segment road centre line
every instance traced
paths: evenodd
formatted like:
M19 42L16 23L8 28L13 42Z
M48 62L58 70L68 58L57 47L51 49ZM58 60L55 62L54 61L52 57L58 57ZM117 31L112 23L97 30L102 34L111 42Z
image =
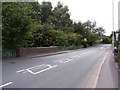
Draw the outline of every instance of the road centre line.
M81 57L81 55L78 56L77 54L76 56L69 57L65 59L59 60L58 61L53 61L54 62L66 63L71 61L74 60L74 58L78 58ZM83 53L83 55L86 54L90 53L91 51L88 51L89 52ZM93 51L93 50L92 50Z
M0 88L2 88L11 84L12 84L12 82L8 82L8 83L1 85Z
M75 50L76 51L72 50L75 52L80 52L78 53L85 52L90 51L88 52L93 51L95 50L89 48L87 49L85 49L77 51ZM95 49L95 48L94 47L94 49Z
M71 58L68 58L66 59L59 60L57 61L52 61L55 62L66 63L71 61L75 59Z
M66 63L72 61L74 59L69 59L66 61L62 63Z

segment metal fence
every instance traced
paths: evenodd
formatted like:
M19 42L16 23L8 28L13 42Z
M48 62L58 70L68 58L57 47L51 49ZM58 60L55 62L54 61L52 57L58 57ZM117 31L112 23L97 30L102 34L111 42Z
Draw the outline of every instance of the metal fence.
M5 58L12 57L16 57L16 49L2 49L2 57Z

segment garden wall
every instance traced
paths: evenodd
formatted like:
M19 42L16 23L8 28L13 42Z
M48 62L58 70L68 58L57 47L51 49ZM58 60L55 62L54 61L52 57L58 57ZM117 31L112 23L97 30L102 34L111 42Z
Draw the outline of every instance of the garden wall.
M17 51L17 56L19 57L23 56L32 55L42 54L55 52L59 51L59 48L56 46L52 46L54 47L40 47L26 48L19 48Z

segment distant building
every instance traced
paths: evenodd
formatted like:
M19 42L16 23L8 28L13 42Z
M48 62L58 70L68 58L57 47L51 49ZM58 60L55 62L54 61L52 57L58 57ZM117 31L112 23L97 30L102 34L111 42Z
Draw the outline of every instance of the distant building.
M118 29L120 29L120 0L118 3Z

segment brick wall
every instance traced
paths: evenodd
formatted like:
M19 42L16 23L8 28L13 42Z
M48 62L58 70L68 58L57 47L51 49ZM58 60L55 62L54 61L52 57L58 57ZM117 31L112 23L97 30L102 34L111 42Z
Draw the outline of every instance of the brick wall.
M26 48L19 48L17 52L17 56L20 56L21 58L21 56L34 55L42 54L55 52L59 51L59 48L56 46L52 47L40 47Z

